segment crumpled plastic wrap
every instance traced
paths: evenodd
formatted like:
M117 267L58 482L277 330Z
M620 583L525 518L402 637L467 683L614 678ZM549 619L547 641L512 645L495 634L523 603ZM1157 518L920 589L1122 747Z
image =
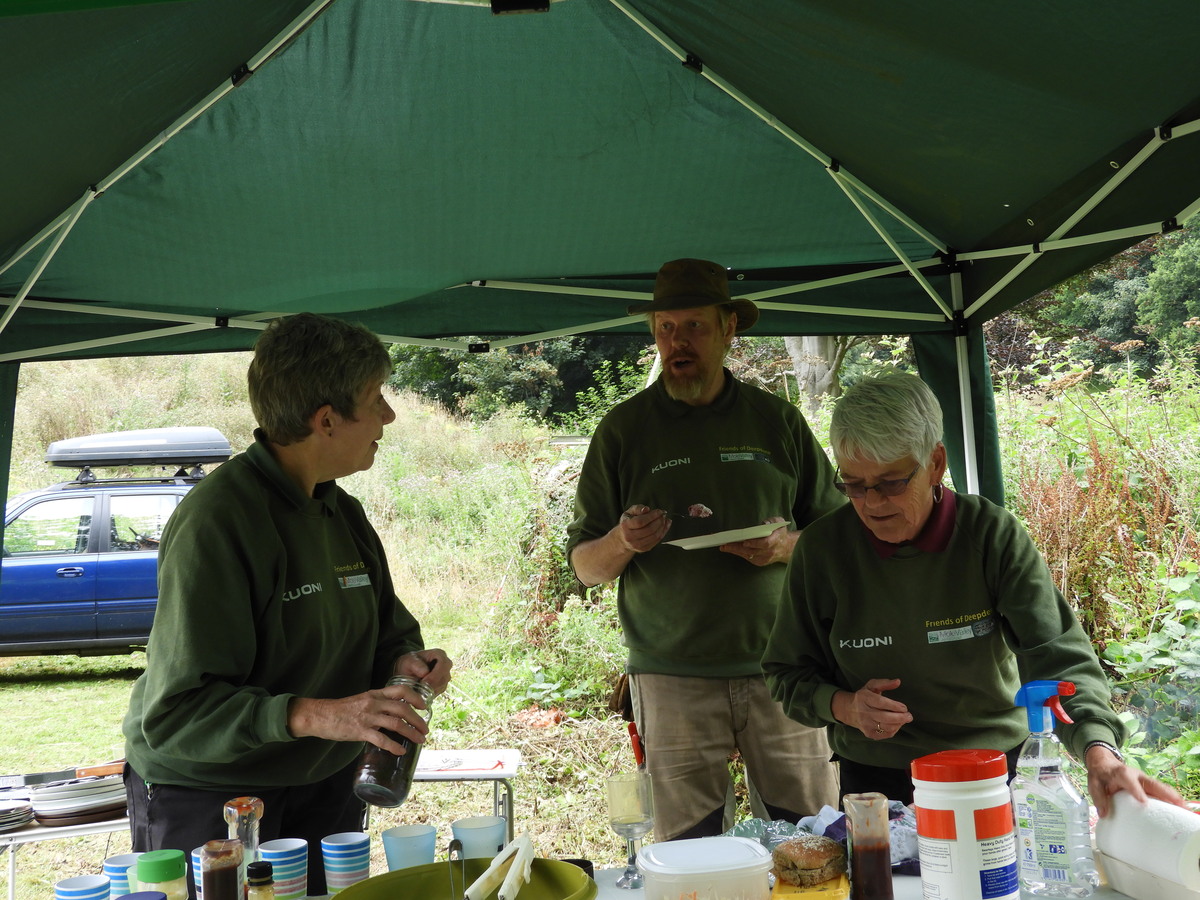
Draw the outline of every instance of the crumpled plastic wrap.
M803 818L797 823L780 820L767 821L755 818L745 820L735 825L724 834L754 839L772 850L780 843L803 833L812 833L829 837L846 846L848 826L845 814L829 806L824 806L817 815ZM889 823L891 858L893 873L919 875L918 851L915 812L900 801L889 801Z

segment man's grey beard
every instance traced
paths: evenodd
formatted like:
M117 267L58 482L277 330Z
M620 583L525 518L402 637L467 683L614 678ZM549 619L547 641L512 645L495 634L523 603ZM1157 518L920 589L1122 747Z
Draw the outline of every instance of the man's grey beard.
M677 401L688 403L699 399L702 395L705 387L703 378L698 376L686 377L671 375L664 371L663 383L669 397Z

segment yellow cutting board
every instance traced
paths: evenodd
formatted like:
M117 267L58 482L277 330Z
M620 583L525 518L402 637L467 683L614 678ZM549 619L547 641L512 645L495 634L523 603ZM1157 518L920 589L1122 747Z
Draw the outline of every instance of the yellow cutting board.
M843 873L838 878L812 886L795 886L783 883L782 880L777 879L772 892L772 900L785 900L785 898L820 898L824 900L847 900L850 896L850 885L847 876Z

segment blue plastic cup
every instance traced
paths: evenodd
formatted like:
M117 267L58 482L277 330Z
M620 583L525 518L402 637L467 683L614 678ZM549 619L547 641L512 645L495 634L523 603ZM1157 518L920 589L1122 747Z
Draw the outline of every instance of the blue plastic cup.
M434 862L436 835L436 829L433 825L417 824L391 827L381 832L385 855L389 871L393 871L411 866L427 864Z
M506 819L501 816L475 816L457 820L451 825L453 836L461 842L464 858L493 858L506 844Z

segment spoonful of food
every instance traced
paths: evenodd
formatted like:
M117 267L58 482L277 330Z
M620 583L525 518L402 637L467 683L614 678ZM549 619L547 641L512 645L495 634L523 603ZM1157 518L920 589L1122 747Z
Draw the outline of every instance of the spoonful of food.
M668 517L677 518L707 518L713 516L713 510L701 503L695 503L688 507L686 514L673 512L666 510L662 510Z

